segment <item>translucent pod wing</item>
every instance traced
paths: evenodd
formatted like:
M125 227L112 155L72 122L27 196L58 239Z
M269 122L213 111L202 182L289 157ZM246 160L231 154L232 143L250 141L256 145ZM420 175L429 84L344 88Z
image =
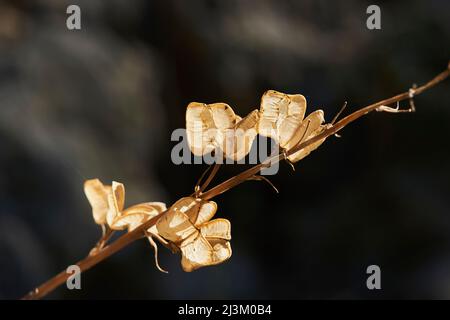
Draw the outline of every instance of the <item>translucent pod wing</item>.
M108 195L108 211L106 216L106 220L109 226L113 224L115 218L120 216L122 211L124 207L125 197L125 188L123 184L114 181L112 182L111 191Z
M146 202L148 203L143 203L132 206L123 211L123 215L135 213L143 213L151 218L166 210L167 210L166 206L164 203L160 202Z
M198 231L190 221L188 216L181 212L175 210L169 209L168 213L159 219L156 225L157 231L163 238L167 240L175 243L179 243L183 241L193 233Z
M133 230L139 226L143 223L156 216L160 213L166 210L165 204L160 202L151 202L147 203L144 203L133 206L124 210L121 216L115 218L110 228L117 230L121 230L127 228L129 232ZM152 229L153 232L156 229Z
M217 210L217 204L213 201L206 201L192 197L184 197L176 202L171 208L172 209L183 213L187 215L192 224L198 226L209 220L213 217Z
M160 218L156 224L157 231L162 237L171 242L178 243L182 241L197 230L185 212L187 212L191 209L197 210L196 207L199 203L195 198L191 197L184 197L176 202L175 204L170 207L166 215Z
M288 147L291 148L321 133L326 127L323 123L324 123L324 114L322 110L316 110L306 117L298 131L296 133L296 138L292 140L292 144ZM311 152L317 148L323 143L325 139L322 139L318 141L295 153L289 156L288 159L292 162L297 162L307 156Z
M229 220L221 218L218 218L205 223L201 226L200 231L203 236L208 240L216 239L231 240L231 224Z
M205 201L201 204L197 218L194 225L198 226L212 219L215 214L217 210L217 203L213 201Z
M210 221L202 225L200 231L201 233L210 244L213 249L213 260L211 264L218 264L223 262L230 258L232 254L231 246L229 240L231 240L231 223L226 219L219 218Z
M310 114L303 120L301 124L294 133L292 139L286 145L286 149L288 150L294 147L303 141L304 141L324 123L324 114L322 110L316 110Z
M117 217L110 226L112 230L122 230L128 227L128 231L131 231L135 229L143 223L149 219L149 217L145 214L141 212L133 212L135 213L131 213Z
M167 207L165 203L161 202L147 202L149 203L144 203L140 205L148 205L148 206L153 208L157 210L159 213L164 211L167 210Z
M286 144L290 141L301 124L305 114L306 108L306 100L304 96L299 94L292 95L286 94L272 90L265 92L261 100L260 117L258 125L258 130L259 134L275 139L279 143L280 147L285 148Z
M209 242L213 249L213 260L211 264L210 262L210 265L214 265L219 264L224 262L230 258L232 254L232 251L230 242L225 240L219 239L211 239L207 241Z
M190 149L193 154L197 156L202 156L204 147L204 139L203 132L205 132L208 125L209 121L204 120L204 116L201 116L205 109L205 105L200 103L193 102L188 105L186 112L186 126L187 138Z
M188 216L191 222L197 227L210 220L215 214L217 210L217 204L213 201L205 201L201 200L203 201L198 202L198 206L192 207L189 211L185 211Z
M201 199L197 199L193 197L184 197L179 200L173 205L172 204L171 210L173 210L181 212L187 215L190 221L194 224L196 220L199 213L200 208L202 201Z
M195 206L200 203L200 199L197 199L193 197L184 197L180 199L176 202L176 203L172 205L170 209L171 209L185 213L189 210Z
M225 135L225 139L224 144L222 148L226 157L238 161L245 157L249 152L258 132L259 110L254 110L243 118L237 117L238 121L233 129L226 130Z
M112 191L114 195L115 203L115 204L120 212L121 211L124 209L125 199L125 188L123 184L115 181L113 181L112 184Z
M236 122L236 116L230 106L224 103L217 103L208 105L201 103L193 102L188 105L186 113L186 118L187 140L192 153L197 156L201 156L208 153L222 145L224 133L225 129L233 128Z
M213 264L214 258L214 252L212 247L206 239L197 231L184 240L180 246L182 257L181 264L184 271L189 272L193 271L201 267Z
M224 103L216 103L207 105L207 107L210 111L212 119L214 123L214 127L218 129L223 130L233 127L236 123L237 117L232 108L228 104Z
M299 161L306 157L307 156L313 151L319 147L325 140L325 138L323 138L299 151L295 153L288 157L289 160L294 163ZM308 137L308 139L320 134L321 133L326 129L326 126L321 126Z
M91 179L84 182L84 191L87 198L92 208L92 212L94 220L98 224L106 224L106 217L108 210L108 195L111 191L111 187L103 185L103 183L98 179Z
M289 98L285 94L273 90L269 90L264 93L261 99L260 112L260 118L258 128L259 134L278 140L278 130L280 118L283 118L282 110L285 110L287 105L289 104Z

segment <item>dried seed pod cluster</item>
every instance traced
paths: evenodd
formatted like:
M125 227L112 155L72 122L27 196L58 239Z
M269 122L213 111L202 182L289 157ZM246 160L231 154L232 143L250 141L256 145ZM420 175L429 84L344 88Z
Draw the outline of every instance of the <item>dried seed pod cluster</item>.
M232 252L230 243L231 237L231 225L229 221L222 218L211 220L215 214L217 209L216 203L212 201L206 201L192 197L186 197L177 201L168 211L168 213L158 220L156 226L160 236L174 244L178 247L182 255L182 259L181 264L184 271L189 272L204 266L216 265L225 261L231 257Z
M186 121L187 137L191 152L197 156L202 156L213 151L221 150L224 156L235 160L239 160L246 156L250 150L253 141L257 134L256 128L259 118L258 109L252 112L243 119L239 116L235 114L231 107L227 104L223 103L207 104L193 102L188 105L186 113Z
M292 95L279 92L270 89L262 96L260 110L254 110L243 119L236 115L230 106L224 103L206 104L194 102L188 105L186 113L186 125L188 142L193 155L201 156L220 149L223 155L234 160L239 160L247 155L257 134L274 139L279 145L282 150L287 151L320 133L330 125L324 125L324 114L322 110L316 110L304 118L306 111L306 100L304 96L299 94ZM298 162L323 143L323 139L287 157L290 162Z
M231 223L225 219L212 219L218 207L215 202L193 197L183 197L168 209L163 202L147 202L125 208L125 188L123 184L113 181L111 185L105 185L98 179L85 181L84 190L90 204L95 222L103 227L104 235L113 230L124 230L133 231L139 226L167 210L157 223L143 232L155 250L155 262L158 269L165 272L158 264L158 248L155 239L175 252L180 251L182 256L181 264L184 271L190 272L204 266L219 264L230 258L232 253L230 242L231 238ZM262 96L260 110L254 110L244 118L236 115L230 106L224 103L206 104L193 102L188 105L186 113L186 125L188 142L193 155L202 156L213 151L221 150L222 156L237 160L244 158L249 153L252 143L258 134L271 138L278 142L281 149L287 151L304 141L322 132L326 127L322 110L315 111L305 118L306 108L306 99L300 94L292 95L270 90ZM292 162L298 161L307 155L324 141L321 140L287 157Z
M171 206L166 214L159 219L157 223L144 232L155 251L155 264L160 271L167 272L158 265L157 247L154 238L175 252L180 251L182 256L181 264L184 271L189 272L204 266L219 264L230 258L232 253L230 244L231 236L231 223L225 219L210 219L216 214L217 204L212 201L206 201L192 197L184 197ZM107 231L128 229L128 233L152 218L167 210L166 205L160 202L151 202L138 204L124 209L125 199L125 188L123 184L114 181L111 186L105 185L98 179L92 179L85 182L84 190L92 209L93 216L96 223L103 226Z
M112 230L121 230L128 229L130 232L143 223L167 209L165 204L161 202L150 202L138 204L124 210L125 198L125 188L123 184L113 181L111 185L105 185L98 179L92 179L86 181L84 185L84 190L89 203L91 204L93 216L96 223Z
M252 167L204 192L216 173L220 165L216 163L203 183L203 177L208 170L202 175L194 189L193 197L182 198L167 210L165 204L158 202L143 203L125 209L125 190L122 184L113 181L111 186L103 185L98 179L88 180L85 184L85 193L92 207L92 212L95 222L102 226L104 233L97 245L86 258L80 261L78 265L82 271L98 263L138 238L146 236L155 249L156 266L162 271L157 262L157 246L153 239L153 236L174 252L181 251L183 270L189 271L223 262L231 257L231 225L227 219L212 219L218 206L213 202L208 200L248 180L268 180L255 174L267 164L263 162ZM415 111L413 98L449 77L450 62L448 68L420 87L415 86L408 91L369 105L359 109L336 122L346 104L329 124L324 124L323 110L318 110L305 117L306 101L302 95L291 95L269 90L262 96L260 110L255 110L243 119L235 114L227 104L217 104L209 105L193 103L188 106L186 116L188 140L189 146L195 155L202 156L220 147L223 152L215 155L240 159L247 154L256 135L268 136L276 140L288 161L295 162L305 157L328 137L336 134L350 123L373 111L395 113L407 113ZM23 299L40 299L70 278L63 273L59 273L23 297ZM103 247L114 230L127 229L131 233L115 240L114 245ZM410 109L400 109L398 102L409 99ZM251 138L247 141L234 133L241 130ZM228 149L223 147L224 142L233 146ZM211 133L204 134L205 129L212 129ZM278 162L281 158L279 153L274 159ZM389 107L397 102L397 108ZM230 138L224 133L231 132ZM240 150L239 145L245 146Z
M154 217L167 210L166 205L161 202L150 202L137 204L125 209L125 188L123 184L113 181L111 185L105 185L98 179L86 180L84 186L84 192L91 206L94 219L96 223L102 226L104 235L113 230L121 230L128 229L128 232L132 231L142 224ZM165 272L159 265L157 257L157 246L152 237L160 238L154 225L145 232L148 238L155 251L155 261L157 268L161 271ZM161 241L166 245L166 241Z

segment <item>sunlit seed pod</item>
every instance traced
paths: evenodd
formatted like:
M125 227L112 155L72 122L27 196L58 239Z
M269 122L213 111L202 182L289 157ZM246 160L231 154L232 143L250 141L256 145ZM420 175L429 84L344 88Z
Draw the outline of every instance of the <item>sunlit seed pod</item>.
M165 216L158 220L157 224L156 224L159 234L166 239L173 242L179 242L183 240L183 238L190 234L192 231L191 225L196 227L210 220L214 215L217 209L217 204L212 201L206 201L192 197L184 197L171 206Z
M225 103L204 104L193 102L188 105L186 113L186 120L187 138L190 149L193 154L197 156L202 156L213 151L219 152L224 156L237 161L241 159L247 155L258 132L257 128L259 117L259 110L255 110L245 117L243 119L234 113L231 107Z
M151 202L147 203L143 203L130 207L123 211L121 215L114 220L111 226L112 229L116 230L120 230L128 228L128 232L132 231L139 226L150 219L156 216L162 212L166 210L165 204L160 202ZM148 232L155 232L157 229L152 229Z
M190 197L186 197L179 200L171 206L166 214L157 221L156 228L159 236L176 245L180 250L182 257L181 263L183 270L189 272L205 266L221 263L231 256L231 245L228 243L231 238L231 226L229 221L225 219L220 219L210 220L214 215L217 209L216 203L212 201L207 201Z
M231 257L232 253L230 242L231 238L231 223L226 219L219 218L210 221L202 225L200 231L205 238L211 245L213 249L213 259L212 264L218 264L223 262Z
M297 132L294 139L292 140L292 144L288 147L289 149L321 133L328 125L323 125L324 121L324 115L322 110L316 110L306 117L301 126ZM311 152L319 147L326 139L322 139L314 143L289 156L288 159L294 163L299 161L305 157Z
M193 271L201 267L211 265L214 260L214 252L212 247L208 241L198 231L191 235L182 242L180 246L180 250L182 255L181 264L184 271L189 272Z
M201 201L197 201L197 204L185 212L191 222L197 227L208 221L212 219L215 214L217 210L217 204L213 201L209 201L199 200Z
M111 186L105 186L97 179L86 180L84 187L84 191L92 207L94 219L99 224L106 225L112 230L121 230L128 229L129 233L150 219L158 215L166 210L166 205L161 202L152 202L137 204L124 210L125 198L125 188L123 184L114 181ZM163 272L167 272L159 266L158 257L158 249L153 237L154 237L167 246L167 242L157 232L156 224L144 231L155 252L155 262L158 269ZM192 232L199 232L194 227ZM185 220L189 219L186 215Z
M111 191L111 186L107 186L102 183L99 179L91 179L84 182L84 191L87 198L92 208L93 217L96 223L102 225L106 223L106 217L108 210L108 195Z
M231 240L231 225L228 219L218 218L207 222L201 225L200 231L203 236L208 239L216 239Z
M120 216L122 211L124 207L125 197L125 189L124 184L113 181L111 187L111 191L108 195L108 211L106 217L107 224L111 227L113 224L115 219Z
M224 103L205 104L201 103L193 102L188 105L186 113L186 127L188 144L192 153L197 156L203 156L218 148L222 145L225 130L233 128L236 124L237 118L234 112L230 106Z
M242 119L239 120L233 129L226 130L224 143L222 149L226 157L231 159L235 161L238 161L245 157L250 151L250 150L258 132L257 128L259 119L259 110L254 110Z
M197 231L194 225L190 222L189 217L185 214L179 211L169 209L168 213L158 220L156 227L159 234L165 239L174 243L180 243L189 236Z
M175 243L179 243L185 239L192 234L196 232L196 229L194 225L190 220L188 215L184 212L200 204L194 198L190 197L186 197L179 200L173 205L169 209L167 213L157 221L156 226L158 232L161 236L167 240Z
M214 265L222 263L229 259L232 255L232 251L230 242L222 239L207 239L213 249L213 260L211 264L209 265Z
M238 117L233 110L228 104L224 103L215 103L207 105L211 112L212 118L214 121L215 127L222 130L232 127L236 124Z
M110 227L114 230L122 230L128 228L128 231L132 231L142 224L143 223L148 219L148 216L142 213L131 213L133 214L124 215L119 217L114 220Z
M221 263L230 258L232 253L231 246L229 242L231 238L231 225L229 221L225 219L216 219L205 223L201 227L199 232L191 235L180 243L180 248L182 255L182 267L185 272L190 272L201 267L209 266Z
M306 100L304 96L299 94L292 95L279 92L272 90L268 90L262 97L261 101L260 114L258 126L258 133L263 136L269 137L277 141L281 148L285 148L303 121L306 109Z

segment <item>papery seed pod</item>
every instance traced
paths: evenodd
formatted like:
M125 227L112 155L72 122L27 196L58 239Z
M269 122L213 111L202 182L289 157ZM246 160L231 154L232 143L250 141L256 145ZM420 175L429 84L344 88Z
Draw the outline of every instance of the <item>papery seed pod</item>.
M177 201L160 220L156 223L157 231L160 236L176 245L180 249L182 257L181 263L184 271L189 272L205 266L213 265L223 262L231 257L231 247L229 241L231 238L231 225L229 221L225 219L218 219L210 220L214 215L217 209L216 203L211 201L206 201L192 197L186 197Z
M124 210L121 215L115 218L111 226L111 229L120 230L128 228L128 232L132 231L139 226L145 222L156 216L162 212L166 210L166 205L161 202L148 202L135 205Z
M324 124L324 115L322 110L316 110L306 117L299 129L296 133L291 143L287 148L290 149L303 142L323 132L329 126ZM326 139L322 139L294 153L287 158L294 163L302 159L307 156L311 152L319 147Z
M186 120L187 138L190 149L193 154L197 156L202 156L211 153L212 151L221 152L223 156L227 157L234 160L239 160L247 155L257 134L257 126L259 118L259 111L255 110L245 117L243 119L235 114L231 107L225 103L205 104L193 102L188 105L186 113Z
M283 148L291 141L302 122L306 111L306 100L304 96L299 94L293 95L286 94L272 90L269 90L263 94L261 99L260 116L258 126L258 133L263 136L269 137L277 141L280 147Z
M303 119L306 111L306 102L305 97L299 94L293 95L286 94L272 90L268 90L263 96L261 100L260 120L258 126L258 134L272 138L279 143L280 148L286 151L293 148L302 142L307 140L322 132L328 126L324 125L324 115L322 110L316 110ZM325 139L322 139L293 154L288 156L288 160L294 163L302 159L322 144Z
M258 132L257 127L259 119L259 110L254 110L242 119L237 122L233 129L227 131L225 135L225 139L222 148L224 152L226 157L231 159L235 161L238 161L245 157L250 151L250 150Z
M84 191L87 198L92 208L92 212L94 220L97 224L102 225L106 224L106 216L109 208L108 203L108 195L111 191L111 186L106 186L98 179L91 179L84 182Z
M206 104L193 102L188 105L186 113L186 121L187 139L192 153L197 156L202 156L222 146L224 134L226 129L231 129L235 126L237 118L234 112L230 106L224 103Z

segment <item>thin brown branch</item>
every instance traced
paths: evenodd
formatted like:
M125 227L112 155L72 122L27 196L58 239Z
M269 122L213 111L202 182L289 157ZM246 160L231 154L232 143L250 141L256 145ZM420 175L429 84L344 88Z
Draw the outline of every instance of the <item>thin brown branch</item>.
M448 77L450 72L450 62L448 68L424 85L414 89L414 92L408 91L370 105L358 110L342 119L335 124L318 135L304 142L289 150L286 154L281 153L223 182L202 194L201 197L206 200L211 199L217 196L247 180L256 174L263 168L280 161L287 155L288 156L312 144L317 141L335 134L350 123L382 106L386 106L395 103L412 98L411 95L415 96L420 94L434 86ZM167 213L166 210L143 224L134 230L122 236L112 243L101 249L94 254L88 256L76 264L80 267L81 272L85 271L99 263L136 240L144 237L146 230L154 225L161 217ZM65 270L58 274L27 294L21 299L41 299L68 280L70 275ZM207 181L209 183L214 175L210 175Z
M221 165L222 164L215 163L217 164L214 164L213 168L210 174L206 180L200 188L200 193L202 193L208 186L217 173Z
M82 272L87 270L93 266L104 260L116 252L120 250L129 244L142 237L142 230L139 232L132 232L125 234L109 245L105 247L99 251L95 254L89 255L82 260L76 263ZM30 300L39 299L45 296L64 283L68 279L71 274L68 273L64 270L40 286L31 291L21 299Z

